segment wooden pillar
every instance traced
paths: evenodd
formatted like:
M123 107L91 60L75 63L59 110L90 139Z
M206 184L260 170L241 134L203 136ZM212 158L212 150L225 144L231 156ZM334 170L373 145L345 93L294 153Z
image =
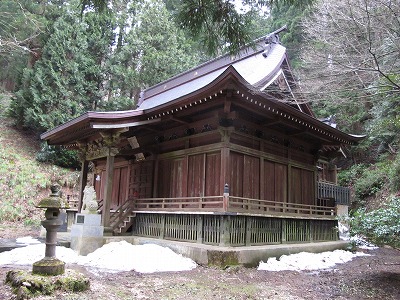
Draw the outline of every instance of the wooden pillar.
M197 243L203 244L203 215L197 215Z
M286 243L286 229L287 231L286 225L286 221L285 219L281 219L281 243Z
M245 244L246 246L250 246L251 244L251 240L252 230L252 224L256 223L254 221L255 217L251 216L247 216L245 217L246 221L246 229Z
M228 205L229 205L227 201L229 200L229 192L228 190L227 195L225 195L226 183L229 187L230 185L230 151L229 147L230 141L230 132L233 131L233 128L227 128L229 129L222 128L220 129L221 137L221 141L223 145L221 151L221 169L220 188L221 186L224 190L224 194L223 195L228 197L224 197L224 201L225 201L223 205L224 211L227 211Z
M106 164L105 180L104 193L103 212L102 221L102 225L106 228L110 227L110 210L112 198L113 179L114 171L114 159L116 154L111 147L108 152Z
M166 216L167 215L163 214L161 216L161 226L159 236L160 239L164 239L165 234L166 220Z
M288 168L287 173L287 186L287 196L286 203L292 203L292 193L297 193L300 191L296 191L292 190L293 186L292 188L292 164L290 163L288 163L287 168ZM286 212L286 206L287 208L286 204L283 212Z
M82 163L80 177L79 195L78 212L80 213L82 208L83 202L83 196L84 196L83 192L86 185L87 184L88 170L89 161L88 161L84 158L82 158Z
M182 196L185 197L189 197L189 193L192 191L188 191L188 178L189 158L187 154L186 154L183 159L182 178ZM197 194L196 196L198 196Z
M226 147L225 147L221 149L221 170L220 187L224 188L225 184L230 184L229 171L228 172L229 164L229 149Z
M322 205L318 203L318 192L319 186L318 188L319 183L318 176L318 170L316 166L315 165L314 172L314 200L313 205Z
M220 237L220 241L219 246L230 246L230 216L222 215L220 217L221 223Z
M159 169L159 160L158 155L155 155L154 165L153 174L154 174L153 181L152 194L154 198L155 198L159 197L158 192L159 188L158 190L159 173L158 175Z

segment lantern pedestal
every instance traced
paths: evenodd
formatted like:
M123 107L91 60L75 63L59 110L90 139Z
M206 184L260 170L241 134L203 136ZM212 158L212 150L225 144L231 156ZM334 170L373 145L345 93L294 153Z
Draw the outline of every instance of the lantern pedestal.
M58 185L53 185L51 188L52 194L47 198L43 198L37 206L39 208L46 208L45 215L46 220L41 222L42 226L46 229L46 242L45 257L41 260L33 264L32 273L34 274L55 276L56 275L64 274L65 270L65 263L56 258L57 232L58 229L64 222L59 218L60 214L60 209L64 209L69 208L68 204L60 196L60 191L61 187Z

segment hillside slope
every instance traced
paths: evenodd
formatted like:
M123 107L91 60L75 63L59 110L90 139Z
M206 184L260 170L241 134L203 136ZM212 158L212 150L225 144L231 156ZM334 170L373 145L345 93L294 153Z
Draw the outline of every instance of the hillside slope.
M60 168L47 164L40 163L35 160L36 154L40 149L40 140L31 132L17 129L14 125L13 120L5 116L11 94L0 94L0 223L9 222L31 225L38 224L43 212L33 206L42 198L50 193L48 188L52 181L56 181L71 189L76 188L77 177L76 172Z

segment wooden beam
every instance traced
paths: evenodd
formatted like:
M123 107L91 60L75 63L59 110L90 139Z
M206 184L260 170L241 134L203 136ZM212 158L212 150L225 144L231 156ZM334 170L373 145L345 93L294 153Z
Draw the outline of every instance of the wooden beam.
M239 119L239 113L237 111L225 112L220 112L222 111L218 112L218 117L220 118L233 119L231 120Z
M233 103L229 100L226 100L224 103L224 113L230 113L231 111L231 103Z
M103 213L102 220L102 224L104 227L106 232L110 225L110 210L112 198L113 182L114 168L114 164L115 152L110 150L108 156L107 154L106 169L106 179L104 189Z
M175 117L176 116L169 116L168 120L169 118L169 120L184 124L189 124L191 123L183 120L183 119Z
M307 132L309 130L299 129L301 130L297 130L289 134L286 135L290 136L294 136L302 134Z
M87 183L88 167L89 162L87 160L83 159L81 167L80 179L79 196L78 211L80 214L82 207L83 202L82 204L84 194L83 193L85 187Z
M277 117L273 118L275 119L264 121L262 124L262 126L266 127L269 126L281 123L281 120Z
M102 123L92 122L90 123L90 127L94 129L117 129L141 126L142 125L152 124L157 123L161 121L161 119L150 119L152 120L147 120L132 122L120 123L116 124L112 123ZM127 128L126 131L128 130Z

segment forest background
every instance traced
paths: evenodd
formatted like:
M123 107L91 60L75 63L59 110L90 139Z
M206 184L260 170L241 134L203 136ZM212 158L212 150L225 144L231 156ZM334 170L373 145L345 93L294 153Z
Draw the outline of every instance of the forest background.
M241 46L286 25L288 29L280 35L282 44L288 48L289 58L299 86L296 97L310 103L319 118L331 117L342 131L355 134L366 134L367 138L359 145L348 150L348 156L335 161L340 166L339 183L352 188L351 226L353 234L362 234L375 243L400 247L400 23L400 5L398 1L382 0L244 1L212 0L199 1L191 0L114 0L110 1L48 0L0 0L0 120L7 130L20 129L36 137L30 143L39 144L39 134L90 110L104 111L134 109L143 89L228 51L234 55ZM0 222L20 221L26 224L36 224L38 220L30 208L35 196L48 186L50 180L63 180L64 185L74 186L74 172L58 169L55 165L74 170L80 167L74 153L42 144L39 151L30 151L36 154L36 162L17 162L22 158L5 146L8 137L4 132L0 134Z

